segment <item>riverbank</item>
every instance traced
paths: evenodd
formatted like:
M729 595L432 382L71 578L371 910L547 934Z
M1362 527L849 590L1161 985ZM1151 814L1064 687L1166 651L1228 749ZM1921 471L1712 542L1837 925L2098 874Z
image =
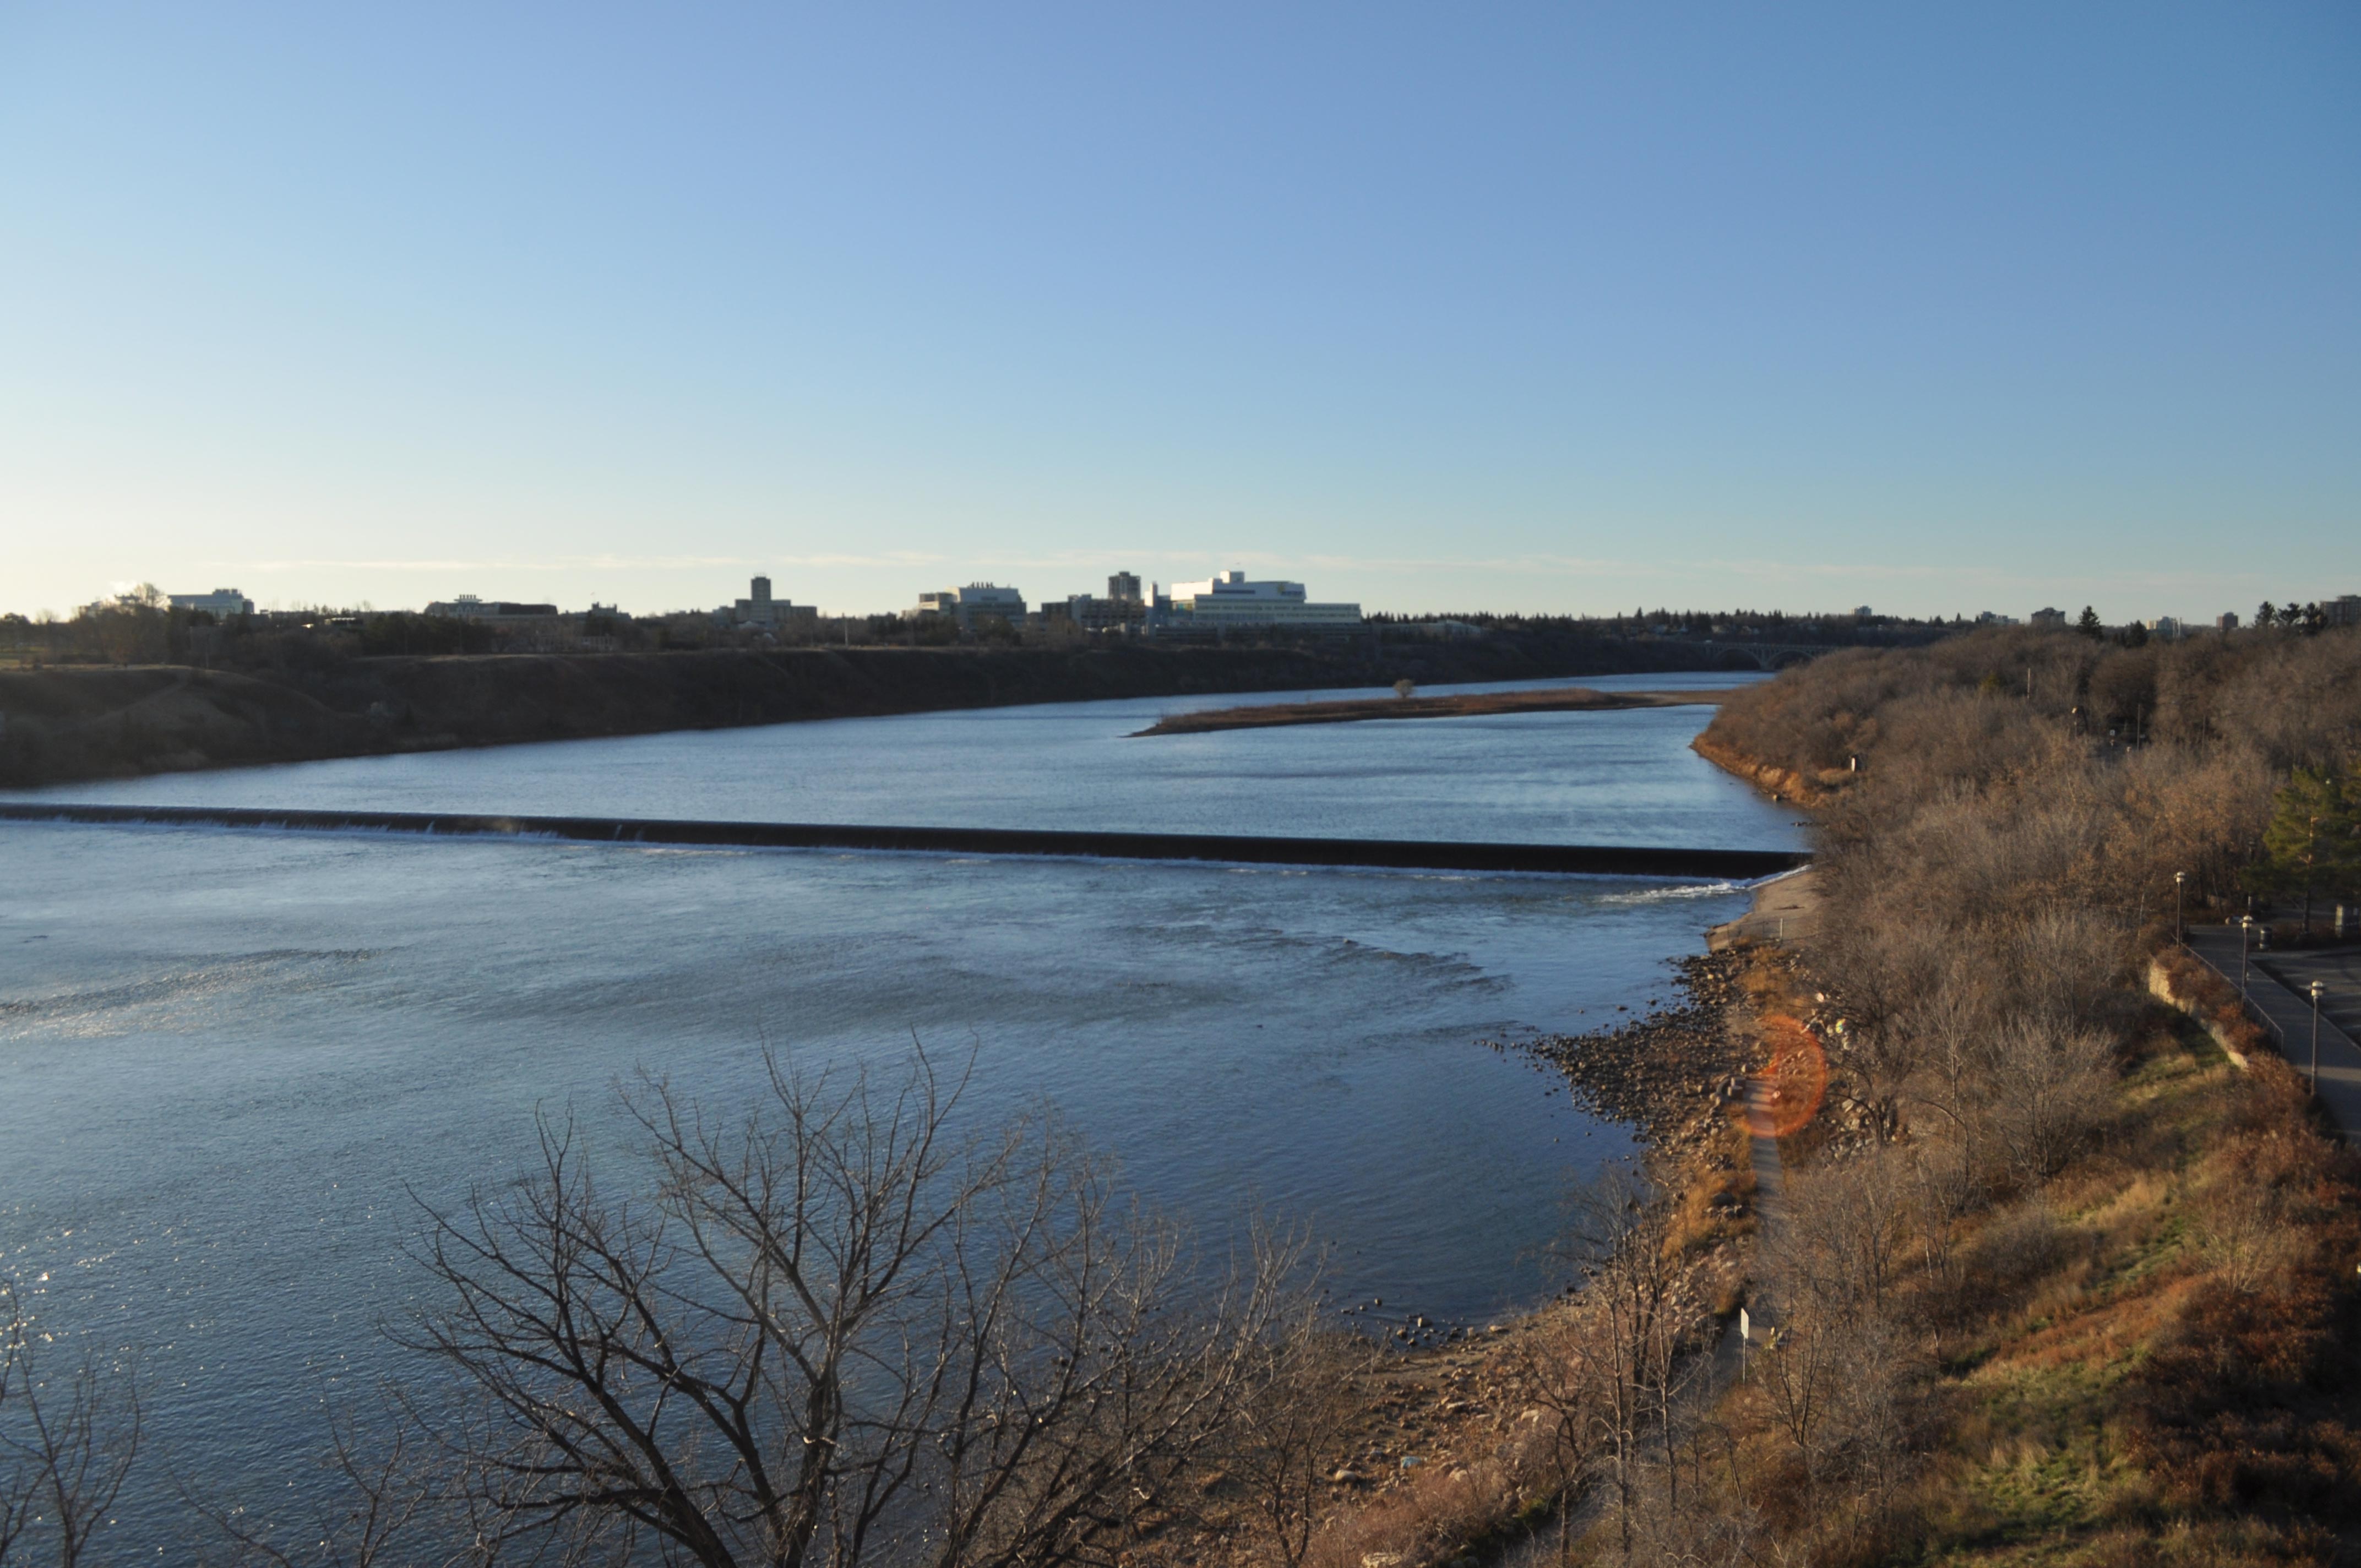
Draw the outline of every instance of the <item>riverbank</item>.
M1540 712L1583 711L1686 706L1717 706L1722 694L1711 692L1600 692L1580 686L1541 690L1252 706L1169 715L1134 736L1144 737L1348 722L1473 717Z
M1634 641L1495 638L1455 642L1374 636L1324 646L1184 646L1126 641L1077 647L818 647L629 653L350 656L324 641L280 641L268 661L236 667L60 665L0 672L0 789L211 768L832 718L1093 700L1389 685L1400 680L1477 683L1701 668L1710 661L1675 645Z
M1692 750L1717 766L1748 783L1773 801L1815 808L1827 805L1856 774L1828 769L1808 773L1802 769L1779 765L1742 751L1708 729L1691 741Z
M1341 1310L1340 1321L1406 1352L1354 1362L1350 1410L1323 1465L1317 1510L1323 1521L1312 1561L1342 1568L1376 1563L1392 1568L1509 1561L1519 1544L1555 1527L1556 1470L1582 1417L1570 1403L1568 1346L1597 1328L1591 1292L1573 1291L1529 1313L1479 1325L1434 1325L1413 1317L1388 1323L1380 1308L1357 1303ZM1596 1031L1492 1048L1522 1053L1597 1113L1632 1125L1642 1136L1650 1180L1663 1197L1649 1245L1663 1248L1664 1287L1726 1326L1749 1297L1760 1223L1753 1141L1746 1119L1747 1086L1771 1061L1764 1023L1799 1014L1824 1028L1792 948L1749 935L1719 943L1718 950L1679 960L1675 1004ZM1251 1548L1227 1559L1241 1565L1262 1561ZM1755 918L1773 883L1758 888Z

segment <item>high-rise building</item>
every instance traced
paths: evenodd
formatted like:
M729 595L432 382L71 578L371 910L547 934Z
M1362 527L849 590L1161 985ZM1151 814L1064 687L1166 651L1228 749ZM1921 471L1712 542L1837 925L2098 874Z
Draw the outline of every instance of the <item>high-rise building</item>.
M815 607L796 605L788 600L773 598L772 580L766 576L755 576L751 580L750 596L717 611L717 619L727 624L744 625L773 629L793 622L806 622L817 626L817 610Z
M1107 598L1119 603L1138 603L1141 599L1141 579L1136 573L1119 572L1107 578Z

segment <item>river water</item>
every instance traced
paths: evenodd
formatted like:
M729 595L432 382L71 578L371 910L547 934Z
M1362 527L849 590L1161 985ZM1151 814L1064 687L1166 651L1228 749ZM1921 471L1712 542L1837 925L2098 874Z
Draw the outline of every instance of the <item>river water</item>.
M1517 1058L1477 1043L1585 1026L1670 993L1668 961L1741 906L1736 889L1679 883L809 851L675 850L204 828L0 824L0 1258L62 1342L139 1354L155 1439L122 1534L169 1540L168 1466L258 1487L318 1449L323 1397L400 1370L376 1327L418 1300L421 1283L400 1252L420 1212L522 1169L538 1113L576 1115L597 1157L620 1170L628 1151L612 1090L644 1069L711 1106L748 1103L772 1051L807 1065L906 1062L914 1036L940 1059L973 1064L972 1115L1050 1103L1152 1202L1218 1239L1251 1202L1309 1223L1333 1245L1335 1297L1464 1322L1514 1310L1550 1287L1537 1258L1572 1184L1631 1146ZM1687 751L1705 707L1129 738L1161 713L1241 698L1062 705L359 760L75 786L55 796L128 802L1795 848L1795 824ZM1649 675L1589 683L1636 687L1739 684L1740 677Z

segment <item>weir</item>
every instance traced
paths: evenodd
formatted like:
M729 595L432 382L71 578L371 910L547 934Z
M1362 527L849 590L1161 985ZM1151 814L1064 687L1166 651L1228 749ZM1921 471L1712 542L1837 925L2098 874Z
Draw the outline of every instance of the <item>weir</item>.
M596 843L903 851L1333 867L1744 880L1773 875L1809 863L1807 851L1019 829L201 806L0 802L0 820L127 825L187 825L319 831L370 830L433 835L533 837Z

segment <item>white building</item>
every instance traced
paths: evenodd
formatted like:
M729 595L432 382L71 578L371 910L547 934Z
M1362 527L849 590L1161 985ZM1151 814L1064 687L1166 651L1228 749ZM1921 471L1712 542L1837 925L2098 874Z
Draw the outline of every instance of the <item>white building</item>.
M1203 582L1174 584L1170 598L1170 609L1181 623L1203 627L1243 626L1287 626L1339 629L1358 628L1364 621L1358 603L1319 603L1308 601L1305 587L1300 583L1274 580L1248 581L1242 571L1234 570Z
M555 618L558 612L555 604L533 604L506 601L487 601L475 595L464 594L450 601L434 601L426 606L424 612L427 616L485 621L540 620Z
M916 609L904 612L906 620L938 615L953 619L963 630L972 630L977 619L998 617L1014 628L1024 624L1027 606L1019 589L985 583L973 583L966 587L920 593Z
M253 603L236 588L217 588L207 594L175 594L169 596L170 607L175 609L207 612L222 620L253 613Z

